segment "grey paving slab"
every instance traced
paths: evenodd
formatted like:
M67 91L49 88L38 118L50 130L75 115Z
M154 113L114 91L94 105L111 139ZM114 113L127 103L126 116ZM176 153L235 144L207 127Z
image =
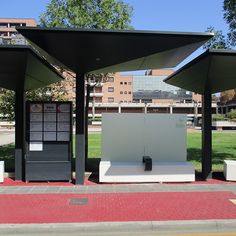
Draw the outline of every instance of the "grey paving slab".
M17 189L18 190L14 193L19 194L26 194L31 193L33 187L24 187Z
M98 186L94 186L92 187L88 187L87 189L87 193L99 193L100 191L100 187Z
M30 192L31 194L42 193L46 193L46 192L48 188L48 186L34 186L32 187L31 188Z
M99 193L132 192L201 192L224 191L230 191L236 194L236 184L204 184L186 185L182 184L178 185L156 184L126 184L124 185L102 185L80 186L32 186L6 186L0 187L0 194L15 194L13 193L22 194L26 194L31 193L29 194L52 193L76 193L80 194L87 193Z
M78 194L83 194L87 193L87 189L85 188L74 188L73 193Z
M45 191L45 193L59 193L61 189L61 187L59 186L52 186L48 187Z
M73 193L74 191L74 187L73 186L71 187L61 187L58 192L59 193Z
M174 221L148 221L112 222L106 222L84 223L45 224L0 224L0 235L69 235L137 235L178 235L182 235L187 233L189 234L193 233L201 235L203 232L205 235L209 232L212 236L215 233L222 235L227 235L226 232L235 232L236 228L236 220L193 220L183 221L178 220Z

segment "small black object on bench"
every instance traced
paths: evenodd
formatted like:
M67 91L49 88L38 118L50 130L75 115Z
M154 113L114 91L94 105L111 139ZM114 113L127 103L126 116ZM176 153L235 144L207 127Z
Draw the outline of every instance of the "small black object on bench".
M143 162L145 165L145 166L144 170L147 171L152 171L152 158L149 156L143 156Z

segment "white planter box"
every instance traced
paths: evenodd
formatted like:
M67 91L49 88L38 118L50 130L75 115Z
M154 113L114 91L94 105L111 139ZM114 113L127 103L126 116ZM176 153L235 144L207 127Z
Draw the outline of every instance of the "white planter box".
M4 181L4 161L0 161L0 183L3 183Z
M92 125L101 125L103 123L100 121L92 121Z
M231 181L236 181L236 161L229 160L225 160L224 163L224 175L226 179L226 180Z
M212 124L212 126L218 128L222 128L226 127L231 128L236 127L236 122L226 121L213 121Z

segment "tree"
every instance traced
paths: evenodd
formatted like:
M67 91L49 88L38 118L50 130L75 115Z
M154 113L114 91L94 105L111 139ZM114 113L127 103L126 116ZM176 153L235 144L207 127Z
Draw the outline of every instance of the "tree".
M15 105L15 95L14 91L9 90L0 88L0 114L5 116L7 119L8 120L13 121L15 117L14 109ZM26 100L33 101L50 101L51 99L50 87L44 87L32 91L26 92Z
M48 5L45 13L41 14L40 19L41 25L48 27L76 27L81 28L104 29L130 29L131 17L133 9L130 5L120 0L119 1L113 0L52 0Z
M14 111L14 103L15 105L14 93L13 91L4 89L0 89L0 115L5 117L8 120L13 121L15 116Z
M226 105L228 102L233 100L235 96L235 90L233 89L225 91L224 91L220 93L220 102L222 105Z
M232 46L236 46L236 0L224 0L223 7L224 14L224 18L226 22L229 26L229 31L228 36Z
M225 49L229 48L229 44L227 39L226 39L225 35L223 35L222 31L218 30L211 26L209 26L206 31L207 32L214 33L214 37L206 42L203 46L204 49L210 49L208 48L217 49Z

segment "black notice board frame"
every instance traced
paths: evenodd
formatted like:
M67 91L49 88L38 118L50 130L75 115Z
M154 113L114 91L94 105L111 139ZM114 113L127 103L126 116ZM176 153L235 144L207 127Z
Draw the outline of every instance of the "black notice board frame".
M72 102L68 101L27 101L26 104L26 112L27 110L26 117L26 141L29 143L34 142L51 143L68 142L72 142L73 124ZM30 126L30 115L33 114L42 114L42 121L36 121L31 123L41 123L42 127L42 129L38 131L31 131ZM56 130L54 131L46 131L45 133L45 114L55 114L56 118L55 122L51 121L47 121L47 124L51 123L55 125ZM44 109L44 105L48 105L49 104L53 104L57 107L55 112L45 112ZM32 132L39 132L42 134L42 138L40 140L38 139L30 139L30 133ZM42 108L41 112L31 112L30 109L33 104L38 104L42 106L41 108ZM58 122L58 114L68 114L69 120L70 121L66 121ZM58 126L59 122L61 125L62 123L67 124L70 126L68 131L60 131L58 130ZM58 107L64 104L68 104L69 106L69 112L58 112ZM52 133L56 133L56 138L53 140L45 140L44 138L46 133L48 134ZM69 136L68 140L58 140L58 134L61 133L69 133L68 136Z

